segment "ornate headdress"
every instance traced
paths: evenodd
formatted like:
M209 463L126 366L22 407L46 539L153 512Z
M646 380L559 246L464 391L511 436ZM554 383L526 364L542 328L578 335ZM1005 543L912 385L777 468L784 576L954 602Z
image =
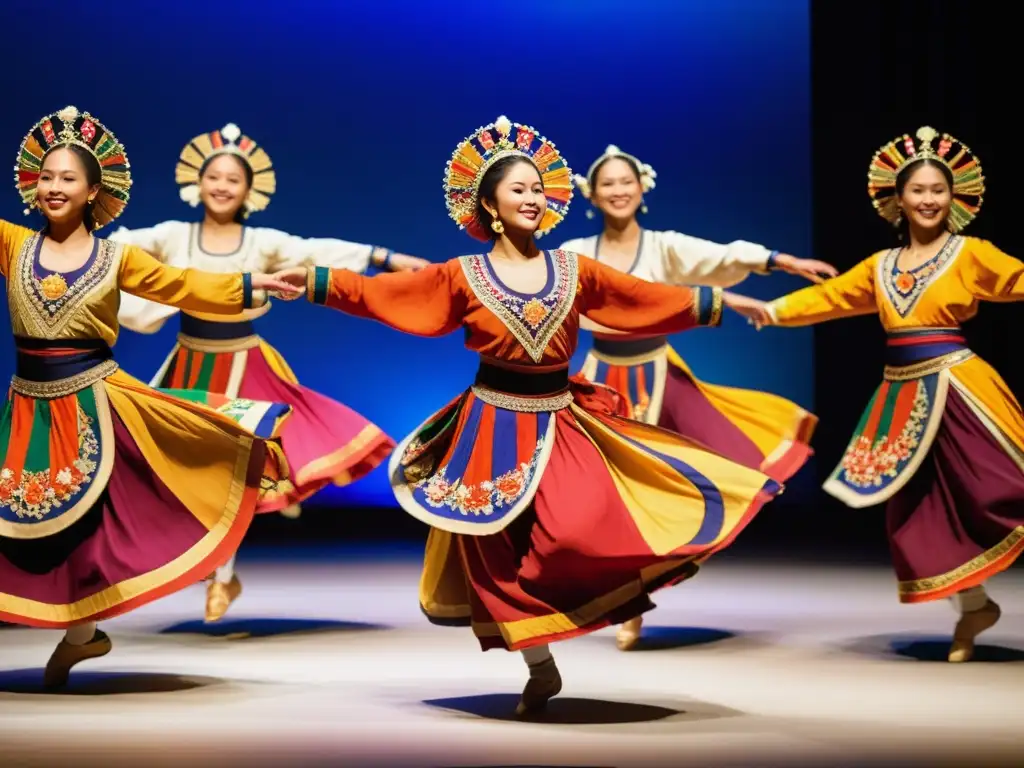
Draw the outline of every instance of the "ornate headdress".
M548 205L536 234L538 238L549 232L564 219L573 195L572 190L571 171L555 145L537 133L533 128L509 121L507 117L501 116L492 124L482 127L460 143L446 165L444 183L446 204L450 217L473 237L479 240L489 240L489 233L485 231L477 215L479 185L488 169L499 159L513 155L528 157L541 173Z
M122 145L110 131L87 112L83 113L72 105L41 119L24 138L21 144L15 166L15 183L28 214L37 203L37 185L44 159L47 153L56 147L72 144L82 147L95 157L101 168L100 190L94 201L92 216L96 231L121 215L129 199L129 191L132 182L129 163Z
M881 147L873 156L868 173L868 192L878 213L893 225L898 225L902 215L896 195L896 178L903 169L916 160L929 159L942 163L949 169L953 177L952 202L948 224L950 231L959 232L975 218L982 204L985 185L980 163L967 146L948 134L940 134L933 128L925 126L916 131L917 143L906 134ZM937 149L932 146L937 137L939 141Z
M615 145L609 145L603 154L594 161L589 168L585 177L578 174L574 176L574 180L582 195L589 200L592 196L594 177L597 170L606 160L617 157L626 159L634 164L639 172L641 187L644 193L648 192L656 186L655 180L657 175L653 168L648 164L642 162L636 157L621 150Z
M264 149L249 137L242 134L238 126L232 123L218 130L196 136L182 150L175 171L176 182L181 185L180 198L194 207L200 203L199 189L200 172L204 164L219 154L232 154L240 158L251 169L253 177L251 188L244 202L245 215L265 209L276 190L276 176L271 159Z

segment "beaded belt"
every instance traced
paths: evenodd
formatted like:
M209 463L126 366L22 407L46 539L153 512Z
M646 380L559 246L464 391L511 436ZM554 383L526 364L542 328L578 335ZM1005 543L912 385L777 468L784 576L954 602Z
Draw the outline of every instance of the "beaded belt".
M966 340L959 328L914 328L894 331L888 333L886 351L886 364L883 375L885 379L896 381L914 379L933 374L961 363L975 355L966 345Z
M532 372L501 367L481 361L474 384L471 389L474 395L484 402L502 409L528 413L555 411L567 408L573 399L568 387L568 367L552 371Z

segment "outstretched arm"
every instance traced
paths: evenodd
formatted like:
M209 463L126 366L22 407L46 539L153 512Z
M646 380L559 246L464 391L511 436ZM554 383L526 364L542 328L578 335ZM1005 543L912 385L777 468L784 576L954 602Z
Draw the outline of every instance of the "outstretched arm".
M970 286L974 295L981 300L995 302L1010 302L1024 300L1024 263L1000 250L989 241L979 240L970 243L973 257L968 263L965 275L970 282Z
M120 228L108 236L111 241L139 247L166 265L183 268L189 265L189 250L190 224L178 221L166 221L151 227L134 229ZM118 319L120 326L141 333L150 334L158 332L170 318L178 312L177 307L161 304L124 292L121 297Z
M779 254L758 244L742 241L723 244L683 234L678 232L661 232L663 246L660 250L660 262L652 266L657 281L677 285L701 285L731 287L743 281L752 273L767 274L773 259Z
M715 326L721 322L722 292L719 287L698 287L692 288L648 282L620 272L586 257L579 256L579 279L584 301L584 314L596 323L612 330L637 333L668 334L699 326Z
M7 280L11 269L14 265L21 245L33 234L32 230L4 220L0 220L0 274Z
M292 286L262 274L239 273L229 274L216 274L193 269L167 266L136 246L124 246L119 269L119 287L125 292L152 301L186 310L215 314L234 315L245 309L258 307L265 303L268 289L288 293L299 292Z
M309 302L330 307L354 316L375 320L403 332L420 336L442 336L460 327L466 310L465 295L452 283L452 268L459 268L453 261L446 264L435 264L418 271L367 277L348 270L319 267L312 269L298 268L277 273L274 277L295 285L304 285Z
M675 232L667 232L662 234L665 246L662 251L659 280L679 285L709 285L727 288L738 284L752 273L765 274L773 270L780 270L795 274L817 283L838 273L836 269L827 263L811 259L802 259L753 243L740 240L722 244Z
M772 301L766 305L766 319L771 325L792 326L809 325L835 319L874 313L878 311L875 295L875 274L877 254L858 264L850 270L819 285L810 286Z
M302 238L276 230L260 228L253 235L259 239L258 246L267 258L263 268L269 273L301 266L311 268L319 266L324 267L345 269L362 274L371 266L391 271L415 270L430 265L428 261L415 257L397 253L384 247L350 242L338 239L324 238Z

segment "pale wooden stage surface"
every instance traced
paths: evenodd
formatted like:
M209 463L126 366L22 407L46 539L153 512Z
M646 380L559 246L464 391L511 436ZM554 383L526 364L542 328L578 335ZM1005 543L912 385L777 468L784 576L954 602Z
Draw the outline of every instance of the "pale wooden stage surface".
M989 590L1004 609L1003 621L983 637L982 661L956 666L941 661L956 617L950 604L903 606L897 603L888 569L713 562L692 582L658 594L659 609L647 616L649 639L643 651L618 652L610 629L553 647L566 685L543 722L514 722L509 716L526 676L520 657L497 651L481 653L468 630L431 627L419 613L416 601L417 567L413 561L251 565L239 569L246 591L220 625L202 627L203 590L198 586L104 625L115 642L110 656L80 665L66 694L49 696L40 689L41 669L60 634L43 630L0 629L0 766L298 766L302 765L435 766L661 766L872 765L971 766L1024 764L1024 577L1013 572L994 579Z

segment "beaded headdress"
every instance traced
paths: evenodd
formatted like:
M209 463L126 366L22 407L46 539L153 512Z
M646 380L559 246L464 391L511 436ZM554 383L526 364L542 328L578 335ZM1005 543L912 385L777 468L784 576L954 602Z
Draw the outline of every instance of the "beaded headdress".
M28 214L37 203L37 186L45 155L54 148L71 144L82 147L95 157L101 168L100 190L93 203L92 216L95 231L120 216L128 201L131 184L130 165L122 145L110 131L87 112L83 113L72 105L41 119L23 139L14 168L16 186Z
M482 127L459 144L445 168L444 187L447 208L450 216L459 226L476 239L486 241L490 237L477 216L479 185L488 169L499 159L513 155L528 157L540 172L548 204L536 234L538 238L549 232L564 219L573 195L571 171L555 145L537 133L532 127L510 122L507 117L501 116L492 124Z
M927 158L941 163L949 169L953 178L952 199L948 227L953 232L959 232L975 218L982 204L985 185L980 163L967 146L948 134L940 134L933 128L926 126L916 132L917 142L905 134L880 148L873 157L868 172L868 192L879 215L895 226L900 222L902 214L896 194L896 178L901 171L914 161ZM938 146L932 147L937 138Z
M641 162L637 157L624 152L615 145L609 145L603 154L594 161L589 168L585 177L578 174L574 176L574 180L582 195L589 200L592 194L594 179L597 170L605 161L616 157L625 159L633 163L639 172L641 187L644 193L648 192L656 186L655 180L657 175L653 168L648 164Z
M271 159L264 149L249 137L242 134L238 126L232 123L218 130L196 136L182 149L175 171L176 182L181 186L180 198L195 208L200 202L199 186L201 168L212 158L222 154L231 154L241 159L252 171L252 185L244 203L245 215L266 209L276 189L276 176Z

